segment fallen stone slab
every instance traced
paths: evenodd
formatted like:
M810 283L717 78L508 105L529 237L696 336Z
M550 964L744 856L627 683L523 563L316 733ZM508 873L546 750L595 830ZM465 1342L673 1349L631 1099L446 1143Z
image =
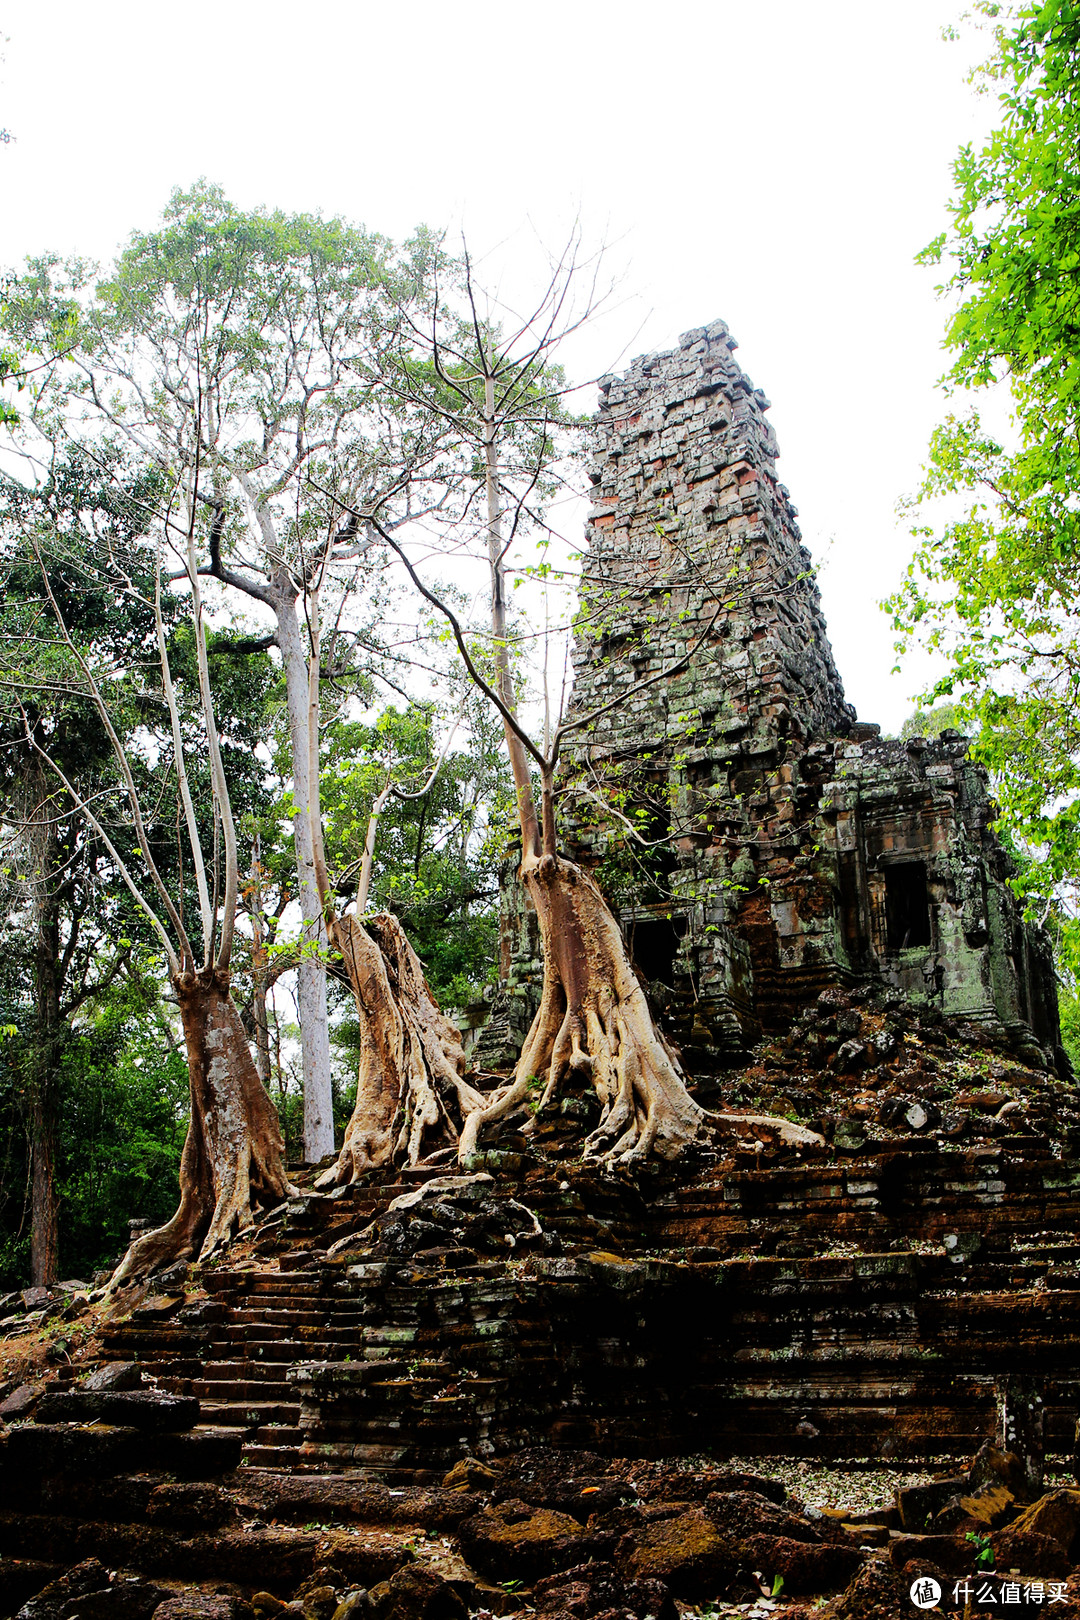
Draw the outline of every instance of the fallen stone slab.
M201 1405L195 1397L173 1395L159 1390L90 1390L84 1389L45 1393L35 1411L35 1421L44 1424L101 1422L155 1432L191 1430L198 1422Z
M609 1561L597 1561L569 1569L537 1582L530 1601L542 1612L578 1615L619 1612L636 1616L641 1620L649 1615L655 1620L678 1620L678 1609L668 1588L658 1580L633 1580L624 1578Z
M375 1531L353 1532L328 1530L308 1531L272 1526L263 1530L232 1531L198 1536L173 1545L186 1570L203 1579L228 1579L252 1588L256 1584L289 1593L321 1563L331 1563L347 1578L367 1588L389 1578L398 1567L412 1559L411 1536Z
M412 1559L414 1534L407 1531L303 1529L281 1526L184 1536L158 1526L89 1521L56 1515L0 1512L0 1555L34 1557L62 1565L95 1556L110 1569L121 1569L151 1578L235 1582L249 1588L260 1587L287 1596L322 1563L332 1562L352 1584L368 1588L390 1577L394 1570Z
M979 1529L984 1531L998 1528L1014 1517L1020 1510L1015 1497L1003 1484L986 1487L973 1494L951 1498L940 1511L933 1516L927 1528L933 1533L947 1533L959 1528L965 1531Z
M152 1494L165 1476L157 1471L129 1475L102 1476L62 1473L43 1479L38 1506L41 1512L85 1519L123 1523L138 1523L145 1519ZM24 1481L20 1490L6 1492L7 1505L25 1513L31 1506Z
M143 1375L138 1363L134 1361L113 1361L102 1364L89 1374L80 1386L82 1391L89 1392L118 1391L133 1391L141 1388L143 1384Z
M748 1538L742 1546L743 1559L752 1569L760 1569L770 1585L778 1575L783 1577L784 1590L799 1595L823 1593L848 1584L856 1570L861 1567L865 1556L858 1548L838 1543L815 1545L802 1540L759 1534Z
M11 1428L0 1454L0 1464L6 1500L24 1477L39 1479L61 1473L70 1479L94 1480L118 1474L134 1474L145 1471L162 1471L190 1479L210 1479L237 1468L242 1458L245 1429L205 1426L184 1432L145 1430L129 1425L92 1425L32 1423Z
M27 1416L34 1408L44 1390L44 1385L37 1383L26 1383L15 1389L0 1405L0 1417L7 1423Z
M558 1567L584 1562L597 1551L597 1538L589 1536L578 1521L567 1514L547 1509L535 1509L521 1501L510 1500L485 1509L459 1526L458 1535L467 1558L482 1572L500 1581L509 1578L527 1580L552 1573Z
M330 1475L245 1474L237 1482L244 1504L266 1517L293 1520L319 1519L337 1522L414 1524L444 1530L453 1529L483 1508L482 1496L435 1487L406 1487L392 1491L382 1483Z
M151 1296L133 1308L130 1314L132 1320L140 1322L153 1322L166 1320L177 1312L185 1303L185 1296L181 1294L160 1294Z
M1027 1576L1046 1577L1063 1577L1069 1573L1070 1561L1067 1552L1058 1540L1051 1536L1034 1531L1009 1526L993 1535L992 1542L999 1569L1021 1569Z
M107 1587L87 1594L66 1605L63 1611L64 1620L148 1620L168 1594L163 1588L137 1577L113 1574Z
M741 1539L758 1535L804 1542L817 1542L821 1540L821 1530L809 1521L787 1511L766 1497L749 1491L712 1492L706 1500L706 1513L718 1530L730 1538ZM829 1522L818 1520L823 1529Z
M718 1492L744 1492L763 1497L778 1506L784 1505L787 1495L786 1487L780 1481L753 1474L735 1470L722 1470L710 1483L712 1489Z
M404 1565L392 1575L384 1590L379 1586L369 1596L380 1620L467 1620L468 1609L453 1584L432 1567L415 1564Z
M906 1613L916 1614L909 1597L909 1583L884 1559L871 1559L858 1570L841 1596L828 1606L827 1613L830 1620L895 1620Z
M967 1475L929 1481L927 1484L902 1488L897 1493L896 1501L902 1529L910 1533L919 1533L925 1531L929 1519L936 1513L952 1498L968 1495L971 1489Z
M960 1537L930 1534L926 1535L903 1535L892 1540L889 1547L889 1556L895 1567L902 1570L908 1563L914 1561L923 1566L957 1576L968 1574L973 1570L976 1553L973 1545Z
M108 1571L97 1558L89 1557L45 1586L18 1611L17 1620L61 1620L72 1601L92 1592L98 1592L109 1585Z
M0 1512L0 1553L13 1557L32 1556L68 1567L95 1557L110 1569L124 1569L145 1576L191 1574L187 1543L171 1534L141 1525L86 1521L80 1518L42 1513ZM179 1569L175 1568L178 1560L183 1560Z
M648 1525L642 1535L632 1531L620 1545L615 1564L633 1579L664 1582L678 1596L691 1599L711 1595L730 1577L738 1562L737 1544L720 1532L701 1508L695 1507L689 1511Z
M1061 1488L1045 1494L1016 1518L1010 1527L1014 1533L1032 1532L1049 1537L1058 1542L1066 1554L1073 1556L1076 1545L1080 1542L1080 1489Z
M238 1491L245 1510L257 1513L267 1519L352 1521L380 1523L390 1519L390 1490L382 1483L347 1479L341 1476L293 1475L244 1470L238 1478Z
M968 1477L969 1482L967 1494L974 1494L979 1491L1003 1484L1019 1501L1031 1501L1031 1495L1022 1459L1014 1452L1002 1450L988 1439L980 1447L973 1460Z

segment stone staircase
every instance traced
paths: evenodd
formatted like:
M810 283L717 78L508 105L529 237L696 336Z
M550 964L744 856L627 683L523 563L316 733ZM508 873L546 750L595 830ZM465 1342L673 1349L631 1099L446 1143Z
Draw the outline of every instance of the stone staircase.
M652 1169L639 1178L605 1174L562 1153L557 1128L542 1146L512 1136L480 1161L491 1180L479 1214L467 1202L470 1179L445 1170L386 1175L327 1196L307 1192L201 1275L205 1298L191 1304L148 1301L101 1335L105 1355L137 1359L165 1390L199 1397L203 1424L241 1429L247 1466L305 1472L361 1468L394 1483L430 1483L464 1454L500 1453L539 1440L637 1455L712 1448L718 1455L922 1459L970 1454L995 1425L1009 1381L1039 1368L1045 1445L1060 1458L1071 1458L1080 1382L1080 1165L1052 1155L1033 1137L962 1150L914 1140L872 1143L848 1160L745 1146L687 1169ZM499 1237L499 1210L533 1211L544 1234ZM395 1218L388 1206L436 1176L451 1189ZM386 1249L385 1234L396 1219L403 1247Z
M177 1298L150 1299L98 1335L105 1358L138 1360L162 1390L199 1397L202 1423L243 1429L243 1457L248 1466L300 1470L314 1465L304 1450L301 1391L289 1371L298 1365L385 1360L408 1339L408 1328L370 1321L372 1307L346 1278L347 1264L358 1256L328 1257L327 1250L365 1227L397 1197L413 1192L436 1172L426 1169L418 1174L407 1170L324 1195L309 1191L263 1221L243 1263L205 1267L200 1280L207 1298L186 1306ZM529 1199L545 1225L561 1232L569 1243L606 1241L612 1238L611 1220L587 1212L582 1195L545 1171ZM486 1155L503 1177L537 1166L535 1160L503 1151ZM620 1215L620 1197L605 1191L595 1171L596 1204L610 1217ZM372 1462L395 1449L385 1435L370 1444ZM472 1255L464 1269L475 1279L485 1270L501 1274L501 1265L477 1266Z

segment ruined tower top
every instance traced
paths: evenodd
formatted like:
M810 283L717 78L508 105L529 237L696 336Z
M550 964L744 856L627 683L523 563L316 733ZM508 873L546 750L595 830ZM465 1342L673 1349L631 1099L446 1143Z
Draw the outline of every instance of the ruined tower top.
M775 476L776 441L764 414L769 404L736 364L728 328L717 322L684 334L677 349L636 359L624 376L602 382L592 477L594 487L573 656L572 731L565 733L559 828L568 854L601 877L664 1027L696 1068L736 1063L762 1030L788 1029L806 1006L835 992L893 996L985 1028L1041 1061L1054 1061L1060 1033L1048 936L1026 925L1010 885L1009 856L994 836L987 781L958 732L933 743L882 738L874 725L857 725L833 661L812 569L786 489ZM541 983L535 929L519 889L504 886L501 1041L519 1048Z
M724 734L737 752L754 737L749 751L760 755L764 741L846 730L852 719L827 639L809 554L801 543L795 511L775 471L777 441L765 414L769 403L733 359L734 340L721 320L685 333L674 350L637 358L624 376L602 381L583 597L587 629L575 653L575 707L586 708L611 700L621 677L640 680L703 640L688 676L699 706L704 696L710 732ZM665 689L678 709L679 687ZM672 717L650 714L652 728Z

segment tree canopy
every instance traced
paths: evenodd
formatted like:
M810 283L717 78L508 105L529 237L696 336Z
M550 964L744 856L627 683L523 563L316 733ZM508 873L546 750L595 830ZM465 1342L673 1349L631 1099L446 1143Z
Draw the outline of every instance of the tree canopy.
M963 147L955 162L950 226L920 256L949 270L942 291L953 303L945 338L952 362L943 382L952 397L970 401L949 414L933 435L925 476L915 501L919 545L905 582L888 603L904 649L916 639L945 657L945 671L925 700L953 699L961 724L975 728L973 751L992 771L1006 826L1038 856L1025 865L1024 886L1044 894L1080 875L1080 299L1080 9L1070 0L1046 0L1007 14L997 4L980 7L993 27L994 51L979 76L998 95L1001 119L982 147ZM1005 398L1012 412L1010 428L996 431L986 419Z

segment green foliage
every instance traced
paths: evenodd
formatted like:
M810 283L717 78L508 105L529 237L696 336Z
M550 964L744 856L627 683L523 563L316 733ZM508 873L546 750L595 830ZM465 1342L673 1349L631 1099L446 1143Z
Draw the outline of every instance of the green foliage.
M187 1125L188 1081L184 1053L151 979L139 975L111 986L89 1014L66 1028L57 1058L60 1219L60 1275L88 1279L94 1269L114 1263L127 1245L129 1220L165 1221L176 1208L180 1156ZM29 1144L22 1124L35 1031L24 1024L25 1013L13 1012L14 1033L0 1043L0 1287L25 1286L30 1223L26 1206Z
M469 699L468 728L461 731L427 791L413 798L428 780L441 751L435 706L427 702L387 707L371 722L339 720L327 727L321 792L328 859L343 900L353 895L373 804L389 783L400 790L388 798L380 815L368 910L389 909L399 916L442 1006L462 1007L475 999L481 987L493 978L496 966L498 849L513 800L498 727L478 699ZM347 1020L338 1035L345 1041L351 1026Z
M127 1243L129 1220L142 1218L159 1225L173 1214L177 1203L179 1163L187 1127L188 1075L184 1049L159 1005L148 1004L135 987L122 985L85 1026L74 1030L61 1064L61 1259L65 1274L81 1276L120 1257Z
M1080 996L1074 986L1059 988L1059 1012L1062 1044L1072 1064L1075 1073L1080 1074Z
M1080 245L1080 10L1069 0L1023 4L1011 26L999 21L985 79L998 87L1001 123L980 151L965 146L955 162L951 228L926 249L922 262L952 265L944 290L957 300L945 339L954 357L946 385L976 392L1007 385L1015 413L1016 443L1007 445L984 427L977 409L950 415L932 437L927 474L914 504L925 511L942 498L950 515L938 528L924 520L916 531L920 544L903 587L886 603L905 649L914 638L945 655L947 668L929 696L953 700L961 727L975 729L973 752L993 773L1005 824L1041 856L1031 887L1047 892L1080 874Z
M12 348L0 348L0 387L13 382L17 391L21 391L25 383L25 374L21 369L20 358ZM19 414L15 405L0 393L0 426L16 427L19 421Z
M973 1544L976 1566L981 1569L987 1569L993 1566L995 1559L991 1543L990 1536L970 1531L965 1533L965 1539Z
M900 729L900 740L907 741L917 736L936 740L944 732L952 730L968 733L970 724L958 703L941 701L928 708L920 707L905 719Z

